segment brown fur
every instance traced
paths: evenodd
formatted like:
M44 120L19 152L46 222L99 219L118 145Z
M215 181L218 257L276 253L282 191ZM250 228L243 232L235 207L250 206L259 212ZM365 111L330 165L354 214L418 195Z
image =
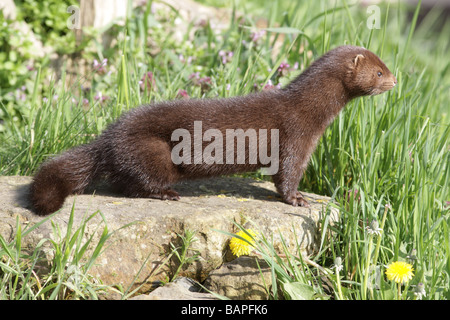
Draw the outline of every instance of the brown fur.
M223 99L179 100L138 107L125 114L112 124L94 142L70 150L44 163L35 176L30 191L30 201L36 214L46 215L59 209L68 195L82 192L93 181L104 178L127 197L150 197L164 199L179 199L179 195L168 187L181 180L216 176L257 170L262 164L185 164L175 165L171 159L171 149L178 143L170 140L174 130L183 128L193 132L194 121L202 121L204 131L211 128L218 129L224 133L226 129L279 129L279 171L272 177L276 187L285 202L295 206L308 204L297 189L300 180L318 141L326 128L340 111L352 99L360 96L379 94L395 87L396 79L381 60L373 53L363 48L351 46L341 46L329 52L316 61L286 87L280 90L270 90L244 96Z

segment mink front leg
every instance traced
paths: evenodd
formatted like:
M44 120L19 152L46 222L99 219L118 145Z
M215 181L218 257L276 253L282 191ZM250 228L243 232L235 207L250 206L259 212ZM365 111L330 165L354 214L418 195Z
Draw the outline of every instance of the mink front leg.
M283 201L294 206L309 207L309 203L297 189L300 181L306 168L306 165L297 165L297 167L294 163L287 161L282 161L280 169L278 173L273 176L273 181L279 193L282 197Z
M179 194L175 191L171 189L164 189L166 190L161 190L160 192L147 195L147 197L152 198L154 198L164 200L180 200L180 198Z

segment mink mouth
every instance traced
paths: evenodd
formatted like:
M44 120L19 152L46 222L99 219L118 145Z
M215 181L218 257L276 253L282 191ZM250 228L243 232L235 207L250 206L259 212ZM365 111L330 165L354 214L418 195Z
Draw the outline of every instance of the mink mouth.
M371 88L368 94L372 96L380 94L390 90L395 87L395 84L384 84L378 87Z
M394 83L390 84L384 84L381 86L381 90L383 90L383 92L386 91L390 90L396 86L396 84Z

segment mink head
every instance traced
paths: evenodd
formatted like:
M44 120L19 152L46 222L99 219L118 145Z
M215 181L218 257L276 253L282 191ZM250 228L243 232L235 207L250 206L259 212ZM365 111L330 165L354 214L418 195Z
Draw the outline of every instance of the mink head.
M396 78L381 60L380 58L370 51L363 48L348 46L338 48L345 52L346 66L345 64L346 72L344 86L353 97L368 95L375 95L380 94L393 88L397 83Z

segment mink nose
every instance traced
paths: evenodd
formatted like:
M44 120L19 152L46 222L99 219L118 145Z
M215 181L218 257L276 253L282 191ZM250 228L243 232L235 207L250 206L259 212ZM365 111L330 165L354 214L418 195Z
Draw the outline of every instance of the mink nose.
M395 76L393 77L393 81L394 87L397 83L397 80Z

